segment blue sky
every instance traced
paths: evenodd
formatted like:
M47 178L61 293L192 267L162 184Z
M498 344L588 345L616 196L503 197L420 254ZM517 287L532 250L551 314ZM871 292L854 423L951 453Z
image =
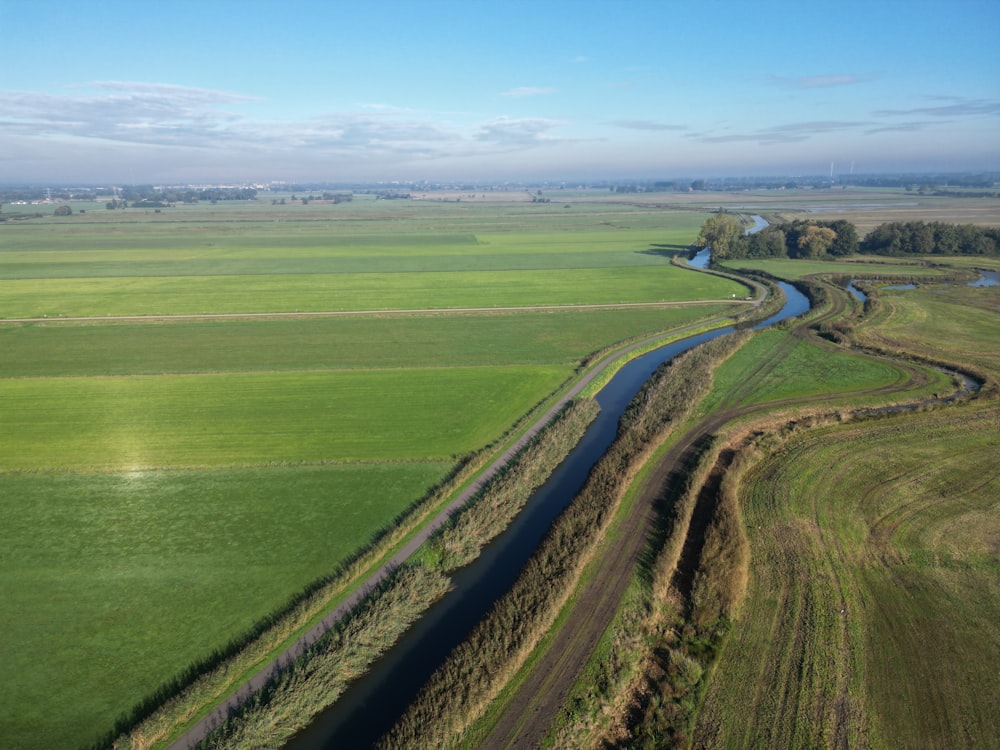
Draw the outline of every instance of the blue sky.
M116 182L573 179L826 174L832 161L836 172L1000 170L1000 2L993 0L694 1L554 0L361 2L353 0L86 2L0 0L0 182Z

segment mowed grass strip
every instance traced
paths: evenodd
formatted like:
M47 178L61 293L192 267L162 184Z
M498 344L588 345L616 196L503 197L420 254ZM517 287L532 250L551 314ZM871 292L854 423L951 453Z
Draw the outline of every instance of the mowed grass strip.
M744 406L783 399L828 395L832 398L842 394L858 393L898 382L904 377L900 370L885 361L880 361L845 350L836 350L818 345L806 339L792 341L787 330L774 329L757 332L751 341L720 367L715 374L716 385L704 408L707 412L735 394L739 401L732 406ZM948 388L947 375L931 370L939 388ZM777 350L780 357L769 367L760 368L760 363L769 361Z
M626 303L722 299L746 295L746 287L733 281L664 264L660 266L519 271L333 274L270 276L214 276L12 280L3 283L0 318L225 313L463 308Z
M128 259L109 261L87 261L39 262L36 255L29 261L14 263L0 263L0 272L7 279L113 277L226 276L364 273L412 273L438 271L483 271L516 269L591 268L662 265L662 259L654 255L638 253L604 252L581 253L575 252L540 254L522 253L499 255L486 254L440 255L354 255L346 257L276 257L250 259L208 258L165 260Z
M693 306L475 314L355 316L331 318L205 321L172 321L168 324L21 324L0 326L0 377L31 377L61 375L131 374L378 368L528 364L575 364L589 354L614 342L650 334L732 309L731 302Z
M487 445L571 373L570 367L544 366L495 367L216 375L11 379L0 381L0 470L95 469L222 466L288 462L418 460L452 457Z
M0 475L0 589L3 593L0 692L5 701L0 716L0 737L5 748L75 748L95 740L123 712L187 666L234 638L311 582L334 571L335 566L445 475L452 462L424 462L399 464L308 466L205 471L165 471L92 474Z

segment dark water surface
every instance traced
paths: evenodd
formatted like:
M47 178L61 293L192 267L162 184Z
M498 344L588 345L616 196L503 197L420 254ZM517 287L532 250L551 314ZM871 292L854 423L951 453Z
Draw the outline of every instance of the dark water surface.
M367 674L350 685L341 698L288 744L295 750L314 750L322 748L354 749L371 747L400 717L427 679L511 585L559 513L568 505L582 487L595 463L607 450L616 435L619 418L636 393L662 363L699 344L734 330L730 327L680 340L633 360L620 370L596 397L602 411L576 447L542 487L538 489L511 526L480 554L479 558L454 576L454 589L428 611L387 654L374 663ZM790 285L781 284L787 300L781 312L756 327L762 327L805 312L809 306L807 298Z

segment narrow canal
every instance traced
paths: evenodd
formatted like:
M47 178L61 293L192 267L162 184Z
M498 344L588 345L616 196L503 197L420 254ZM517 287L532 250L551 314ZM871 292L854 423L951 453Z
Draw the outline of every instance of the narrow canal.
M294 750L315 750L325 748L369 748L397 721L429 677L455 646L462 642L495 601L507 591L557 516L580 491L596 461L607 451L615 437L620 416L637 392L661 364L693 347L734 330L730 326L677 341L631 361L596 396L602 411L578 445L531 499L512 525L471 564L454 575L454 589L433 607L365 675L350 686L341 698L287 745ZM801 314L810 308L808 299L791 285L780 283L787 301L780 312L754 327L760 328Z

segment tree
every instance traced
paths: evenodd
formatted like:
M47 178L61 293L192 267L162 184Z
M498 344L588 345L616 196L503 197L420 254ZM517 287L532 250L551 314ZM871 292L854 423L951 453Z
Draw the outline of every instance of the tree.
M836 220L827 225L836 233L836 237L832 244L828 250L829 254L836 256L847 256L855 254L858 250L859 246L859 240L856 227L853 223L845 220Z
M67 205L59 205L54 211L54 216L68 216L72 214L72 208Z
M823 227L815 225L809 225L805 229L799 236L798 241L798 248L802 251L801 255L811 257L819 257L826 254L829 249L833 244L837 237L835 231L828 227Z
M695 244L704 247L711 247L714 261L739 256L740 252L740 244L744 234L742 226L737 218L728 214L721 213L712 215L704 223Z
M771 226L748 236L746 244L746 258L787 257L786 234L780 227Z

